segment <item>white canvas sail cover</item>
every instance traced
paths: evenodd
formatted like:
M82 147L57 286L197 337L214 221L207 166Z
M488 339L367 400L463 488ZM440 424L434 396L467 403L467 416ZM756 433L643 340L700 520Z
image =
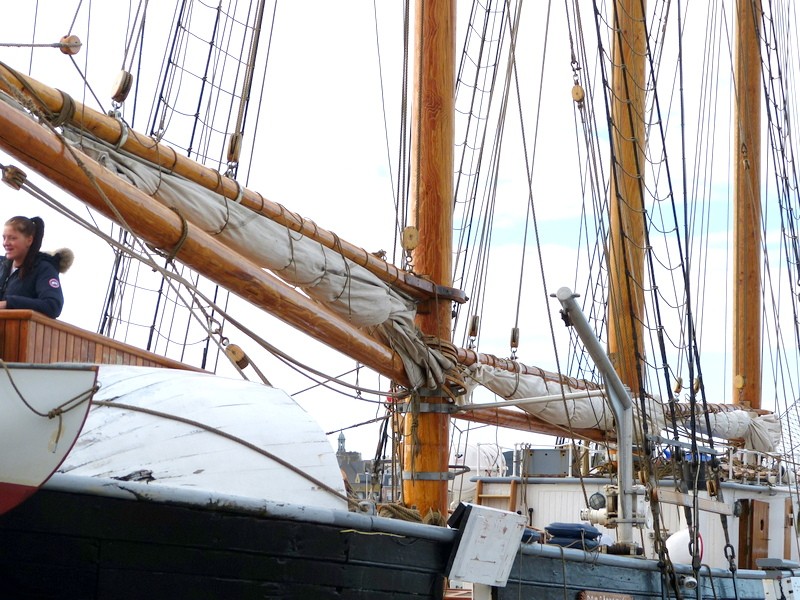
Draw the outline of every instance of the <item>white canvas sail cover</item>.
M79 438L59 471L92 477L143 480L157 486L183 487L232 495L342 509L346 508L344 481L333 449L317 422L285 392L261 384L196 372L159 368L101 365L98 374L99 389L93 401L106 401L108 405L93 405Z
M779 448L781 440L781 424L776 414L768 414L760 415L753 411L743 410L709 410L708 415L710 430L706 425L705 416L700 415L696 419L697 427L705 433L723 439L743 439L745 448L761 452L774 452ZM678 403L679 416L684 426L688 426L691 412L690 407L684 403Z
M453 366L449 360L426 345L414 323L416 311L414 301L385 283L361 266L317 242L289 229L191 181L159 170L152 166L126 156L98 142L73 134L68 136L95 160L162 204L178 211L180 215L263 269L267 269L288 283L300 288L307 294L359 327L371 328L384 336L390 345L401 357L412 387L435 388L444 381L443 372Z
M745 448L762 452L775 452L779 446L781 438L780 422L775 414L759 415L755 412L744 410L709 410L708 415L710 426L709 432L704 416L696 418L697 426L705 433L725 440L743 440ZM611 432L614 428L613 413L602 396L588 396L544 403L522 404L520 408L542 420L569 428L595 428ZM507 400L530 398L573 393L581 390L560 384L534 375L514 373L483 365L473 365L468 372L473 388L478 384L482 385ZM663 405L655 399L650 399L647 408L648 425L651 432L657 432L664 428L666 421ZM679 426L688 428L690 423L690 411L687 404L678 404L677 418ZM641 418L640 404L635 402L634 422Z
M613 412L603 396L588 396L542 403L522 404L520 408L542 420L569 428L584 429L599 429L605 431L615 430ZM562 385L555 381L550 381L535 375L515 373L484 365L472 365L469 370L469 379L473 381L473 385L480 384L506 400L514 400L547 396L586 391ZM661 408L656 402L648 414L650 430L660 430L663 426L661 415ZM639 419L639 406L635 407L634 420Z

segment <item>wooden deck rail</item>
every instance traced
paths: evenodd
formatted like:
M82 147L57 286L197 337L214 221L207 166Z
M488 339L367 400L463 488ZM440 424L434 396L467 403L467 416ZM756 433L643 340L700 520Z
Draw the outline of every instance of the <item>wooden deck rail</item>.
M31 310L0 310L0 358L7 362L36 363L53 363L57 362L106 364L163 367L198 371L199 369L182 363L105 337L48 317Z

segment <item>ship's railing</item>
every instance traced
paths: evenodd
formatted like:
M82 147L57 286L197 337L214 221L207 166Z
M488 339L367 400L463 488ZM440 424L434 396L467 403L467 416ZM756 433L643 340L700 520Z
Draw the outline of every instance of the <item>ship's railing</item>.
M200 370L182 363L117 341L71 325L62 321L51 319L32 310L0 310L0 358L6 362L35 363L47 364L62 362L162 367L195 370Z
M793 484L796 479L798 465L781 455L731 447L727 452L722 467L726 470L729 481L759 485Z

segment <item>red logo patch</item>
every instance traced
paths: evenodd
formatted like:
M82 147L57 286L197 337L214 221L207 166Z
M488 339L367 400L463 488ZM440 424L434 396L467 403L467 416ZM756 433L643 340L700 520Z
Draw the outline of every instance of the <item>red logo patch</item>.
M60 281L56 278L50 278L49 283L50 287L55 288L57 288L56 289L60 287Z

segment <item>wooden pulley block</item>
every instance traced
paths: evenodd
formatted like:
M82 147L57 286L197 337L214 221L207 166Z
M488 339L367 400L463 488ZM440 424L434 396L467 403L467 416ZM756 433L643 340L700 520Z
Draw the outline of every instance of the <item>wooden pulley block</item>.
M229 359L242 369L246 368L249 364L249 360L243 350L238 345L230 344L225 347L225 352Z
M241 133L235 133L230 136L227 154L227 163L238 163L240 158L242 142L242 137Z
M82 46L81 40L75 35L68 35L62 37L59 42L59 49L63 54L73 56L77 54Z
M572 97L574 102L578 103L582 103L585 98L585 92L582 86L575 84L572 89Z
M27 178L26 172L12 165L8 165L2 169L2 180L11 187L16 190L20 190Z
M419 232L417 228L412 226L408 226L403 229L401 239L401 245L404 250L411 251L417 247L419 243Z
M112 92L112 100L117 103L123 103L127 97L131 89L133 80L132 74L122 69L115 80Z

